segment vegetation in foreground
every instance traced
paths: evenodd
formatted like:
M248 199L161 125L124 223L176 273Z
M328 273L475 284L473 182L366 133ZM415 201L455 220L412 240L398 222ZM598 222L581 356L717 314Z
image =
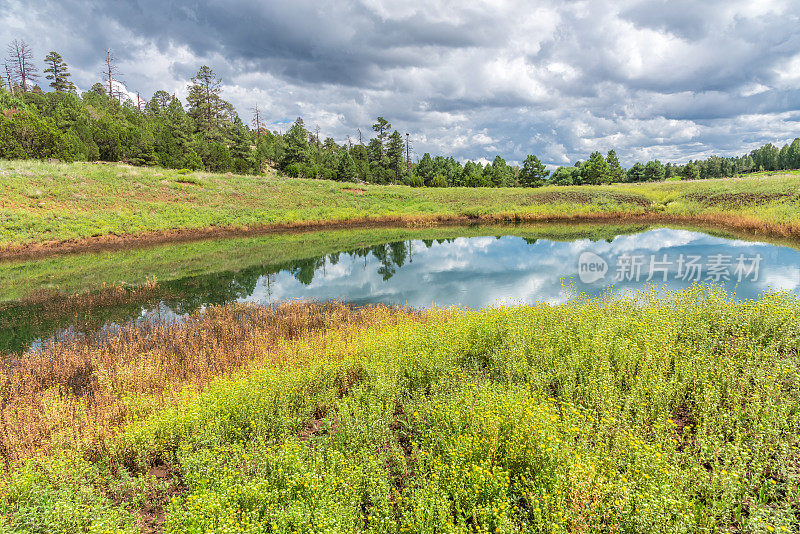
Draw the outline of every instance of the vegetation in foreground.
M318 330L282 344L264 340L255 307L213 308L202 330L189 324L186 333L113 335L98 351L63 346L62 361L86 361L84 375L41 372L36 384L25 379L30 366L5 370L4 435L25 422L27 433L45 436L39 447L7 441L3 451L10 469L0 488L0 513L5 531L37 531L304 532L791 532L800 531L800 359L800 302L794 297L773 293L758 301L736 302L715 288L700 287L663 296L652 291L625 298L582 300L560 306L511 307L474 312L443 310L396 314L386 308L360 326ZM212 379L214 356L247 348L249 362L224 367L224 376ZM59 417L71 414L84 420L82 436L50 430ZM164 396L162 379L172 377L193 394ZM202 374L180 373L201 361Z
M415 188L404 186L356 186L329 181L197 173L184 174L171 170L112 165L0 161L0 248L13 252L31 246L92 238L112 240L124 236L160 233L167 239L176 238L176 229L190 236L214 235L221 230L294 226L357 225L372 222L399 222L417 224L446 221L530 221L579 220L690 222L724 226L730 229L783 237L800 237L799 176L795 174L756 178L600 186L519 188Z

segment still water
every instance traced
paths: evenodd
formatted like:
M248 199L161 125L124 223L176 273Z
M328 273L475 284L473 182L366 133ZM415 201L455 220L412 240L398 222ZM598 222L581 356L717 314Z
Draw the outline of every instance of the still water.
M611 287L620 292L637 290L649 283L669 289L685 288L696 282L716 282L741 298L755 298L768 289L797 292L800 287L800 252L794 249L762 243L723 239L692 231L668 229L656 229L639 234L618 236L609 241L576 240L565 242L509 236L462 237L448 240L411 240L376 246L363 253L339 253L311 259L297 267L261 277L236 300L243 302L277 302L288 299L342 299L356 304L383 303L421 307L454 305L468 308L538 302L561 303L579 294L596 295ZM592 260L599 266L591 269Z
M62 335L94 331L133 319L157 315L175 319L206 306L236 301L270 304L292 299L317 300L341 300L354 304L380 303L415 307L454 306L475 309L487 306L544 302L561 303L580 295L595 296L611 289L624 294L653 284L664 289L686 288L697 282L714 282L741 299L756 298L767 290L800 293L800 252L793 246L715 236L699 231L671 228L602 228L577 229L475 227L443 230L382 230L311 234L298 237L269 237L170 246L157 249L60 258L0 267L0 353L20 352ZM159 282L143 297L79 308L70 304L54 307L54 299L2 298L2 291L17 296L54 287L81 294L99 290L91 285L92 280L126 281L129 288L152 276Z

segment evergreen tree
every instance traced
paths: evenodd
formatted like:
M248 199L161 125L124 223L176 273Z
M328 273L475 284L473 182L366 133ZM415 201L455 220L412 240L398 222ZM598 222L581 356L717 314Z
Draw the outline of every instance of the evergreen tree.
M622 167L614 150L613 149L608 151L606 158L606 161L608 166L609 182L616 183L624 181L626 177L626 172Z
M401 181L404 165L404 142L399 132L396 129L389 137L386 151L386 155L389 163L389 167L394 174L394 179L397 183Z
M149 101L145 105L145 113L154 116L162 115L168 108L172 100L172 96L164 90L158 90L153 95Z
M61 56L56 51L50 51L45 58L45 62L49 66L44 71L46 74L46 79L51 80L50 87L59 92L75 92L75 86L69 79L71 75L66 64Z
M488 176L496 188L497 187L505 187L513 185L514 177L514 171L509 167L501 156L497 155L491 165L487 165L488 173L485 169L484 175Z
M356 181L357 171L356 165L354 160L347 150L342 150L338 160L338 163L336 171L336 179L340 181Z
M308 133L304 126L303 118L298 117L285 136L285 145L282 167L286 168L290 165L306 164L309 149L308 138Z
M644 174L644 179L648 181L662 181L665 177L665 169L662 163L658 160L652 160L654 161L649 161L645 167Z
M684 180L693 180L699 178L699 172L697 168L693 162L690 161L683 167L681 175Z
M550 173L537 157L534 155L529 155L524 161L518 177L519 184L524 187L539 187L544 185L546 179Z
M423 183L428 183L433 177L435 173L433 165L433 161L430 154L426 152L421 159L418 164L415 168L415 174L420 177L423 181Z
M584 169L586 182L590 184L599 184L608 183L610 175L609 170L609 166L606 160L600 152L595 151L591 154L589 159L586 164L586 168Z
M233 170L242 174L252 172L255 166L251 135L248 129L238 116L234 119L234 124L231 131L232 143L230 149L233 165Z
M391 124L383 117L378 117L375 124L372 125L372 129L377 133L377 138L380 150L378 161L382 157L388 133L391 128Z
M637 162L627 171L628 181L631 182L641 182L645 180L645 167L641 162Z
M212 69L204 65L199 70L197 74L191 78L191 83L188 87L189 92L187 98L189 105L189 115L194 119L197 129L208 137L219 137L220 129L224 122L232 123L235 113L231 104L221 98L222 89L221 84Z

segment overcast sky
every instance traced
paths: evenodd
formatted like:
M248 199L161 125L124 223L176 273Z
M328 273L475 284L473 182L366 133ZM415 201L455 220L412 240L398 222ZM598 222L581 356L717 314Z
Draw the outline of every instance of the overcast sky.
M342 142L360 127L366 134L377 115L385 116L401 133L410 132L417 156L426 151L453 155L459 159L491 159L498 153L513 163L534 152L551 166L586 158L590 151L616 149L624 164L656 158L666 161L745 152L767 142L785 142L800 134L800 0L441 1L437 0L196 0L192 1L0 0L0 44L19 37L31 44L39 62L50 49L59 51L72 68L74 82L84 91L98 80L105 48L114 49L129 90L149 96L159 88L185 96L187 80L206 63L224 80L224 97L233 103L246 123L252 118L248 109L258 103L276 130L301 115L309 127Z

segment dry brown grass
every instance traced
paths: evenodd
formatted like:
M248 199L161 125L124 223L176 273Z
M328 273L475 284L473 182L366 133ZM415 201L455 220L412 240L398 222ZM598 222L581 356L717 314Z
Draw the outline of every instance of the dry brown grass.
M366 327L378 328L402 318L417 317L413 311L379 306L354 308L338 303L324 304L290 302L270 307L238 304L209 308L202 313L195 313L179 325L162 319L127 324L115 331L91 338L76 337L52 343L40 351L31 351L6 364L0 371L0 452L7 467L38 452L46 454L61 448L96 460L108 451L112 438L126 423L199 392L214 379L249 366L280 368L308 363L286 359L283 348L297 338L309 337L323 349L328 331L343 331L345 337Z

